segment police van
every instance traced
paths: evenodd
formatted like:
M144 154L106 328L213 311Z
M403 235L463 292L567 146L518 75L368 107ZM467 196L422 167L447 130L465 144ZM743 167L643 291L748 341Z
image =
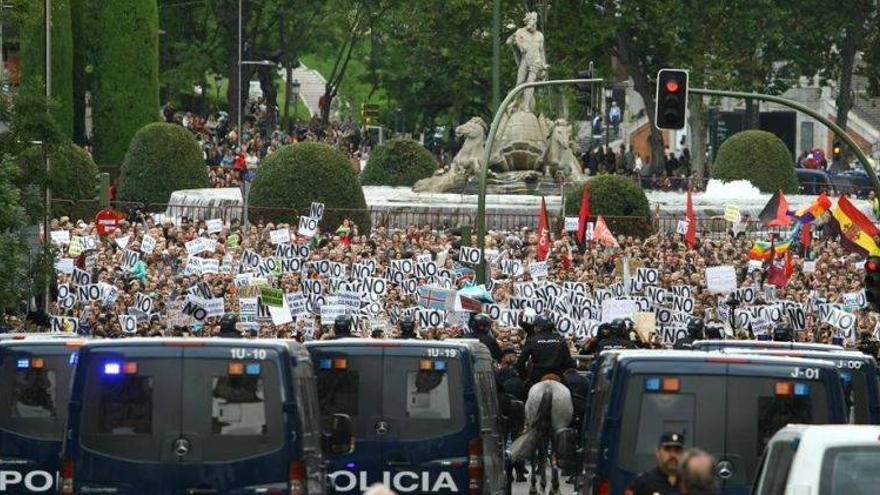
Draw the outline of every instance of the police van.
M701 340L695 341L692 345L692 350L710 351L731 348L756 349L780 349L814 351L844 351L843 347L837 345L814 343L750 340L719 340Z
M70 382L77 359L77 351L86 342L74 335L20 334L0 342L0 493L48 493L56 488L55 483L66 417Z
M829 362L794 358L681 351L606 351L593 382L591 414L584 429L581 489L584 494L621 495L637 475L656 467L655 450L658 438L665 432L678 432L684 434L687 445L705 449L717 459L716 473L724 494L747 494L765 444L778 429L791 422L823 424L846 422L846 404L837 368ZM572 457L569 450L560 455Z
M375 483L382 483L399 493L500 493L505 491L505 478L497 392L490 353L478 340L456 339L440 341L343 339L306 343L315 365L321 413L325 420L336 413L351 416L354 432L354 442L349 451L329 457L329 477L336 493L360 493Z
M72 385L61 465L60 493L115 493L138 494L185 493L199 494L224 493L323 493L324 479L321 430L311 361L305 349L296 342L229 339L138 338L87 343L81 350ZM335 437L337 442L346 445L352 441L344 435L346 426L342 420Z
M728 354L748 354L805 358L827 361L835 365L838 369L843 386L849 413L849 422L855 424L880 424L880 383L875 359L863 353L851 351L812 351L790 350L749 350L732 348L722 351Z

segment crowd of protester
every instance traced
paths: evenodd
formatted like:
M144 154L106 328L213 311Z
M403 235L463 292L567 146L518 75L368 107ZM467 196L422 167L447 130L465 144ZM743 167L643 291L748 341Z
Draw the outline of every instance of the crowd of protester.
M75 266L88 271L92 282L115 286L119 294L115 301L78 302L72 309L64 309L57 300L57 285L53 287L50 315L78 317L80 333L106 337L125 337L117 316L129 314L139 292L154 300L149 320L138 325L137 335L215 335L219 330L219 316L197 321L179 311L192 287L203 281L215 298L224 297L226 312L240 312L236 275L242 272L242 254L248 249L266 258L276 254L276 246L270 242L270 232L288 226L262 222L245 228L236 221L209 235L205 221L156 222L151 216L134 212L109 236L98 236L94 223L61 218L51 221L51 231L68 231L71 237L97 236L97 249L84 252L72 259ZM813 240L809 251L798 251L816 263L813 273L803 271L804 256L793 256L794 272L785 287L766 290L767 261L761 269L749 264L750 241L744 238L699 239L695 248L689 250L679 234L656 234L645 238L617 235L620 247L577 246L567 233L555 235L548 261L548 283L582 282L589 293L623 281L622 262L627 259L632 272L639 267L657 268L660 276L656 285L666 288L688 284L693 290L694 307L691 316L703 318L708 326L724 327L727 338L754 338L749 328L735 328L718 313L719 295L707 291L706 268L723 265L735 266L739 287L756 286L759 304L782 300L802 302L810 309L812 301L840 302L844 294L860 291L864 275L858 257L847 253L836 240L822 234ZM311 246L309 259L341 262L350 268L355 263L375 259L374 277L382 277L392 260L429 255L439 268L449 268L462 276L455 283L461 288L472 282L472 272L459 261L460 231L412 226L404 230L389 230L379 225L366 234L355 226L326 235L321 233L310 239L297 237L295 224L291 229L292 243ZM487 252L497 254L491 263L492 299L503 309L514 295L514 282L530 281L529 269L515 277L502 273L502 260L519 259L526 268L536 260L536 235L530 227L513 231L488 233ZM400 286L390 283L379 314L359 319L357 332L364 336L396 336L395 317L417 305L417 294L405 294ZM276 326L269 321L260 321L258 328L242 329L253 337L288 337L300 340L328 338L333 326L321 325L320 316L300 315L292 323ZM200 237L217 241L213 252L200 253L199 257L219 260L217 273L192 273L186 243ZM808 311L806 330L797 333L797 340L829 342L838 334L834 327L821 322L816 311ZM877 315L861 308L855 312L858 336L845 343L853 347L862 339L874 339L878 325ZM269 283L287 293L301 291L301 279L320 277L311 267L302 273L289 273L269 278ZM501 345L522 346L526 335L516 326L494 323L494 332ZM423 339L443 339L467 333L466 323L418 331ZM589 345L594 335L568 333L573 353ZM126 251L141 253L135 267L122 268ZM151 254L141 252L145 233L156 242ZM642 346L662 347L658 331L649 339L643 339ZM57 284L74 287L70 274L58 272ZM6 329L20 328L22 321L7 316ZM68 245L59 245L57 257L68 257ZM418 285L427 285L429 280L419 279ZM324 292L330 289L324 276Z

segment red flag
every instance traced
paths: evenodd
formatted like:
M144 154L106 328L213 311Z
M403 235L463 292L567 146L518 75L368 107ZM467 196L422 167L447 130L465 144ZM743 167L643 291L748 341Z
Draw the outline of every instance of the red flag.
M592 235L592 239L597 241L602 244L611 247L619 247L619 244L614 236L608 228L602 216L600 215L597 220Z
M766 226L786 226L791 224L792 220L788 213L788 203L781 189L773 195L759 215L759 217Z
M590 212L590 192L588 183L584 183L581 206L580 209L578 226L577 237L578 243L583 244L584 242L587 222Z
M790 277L793 272L793 266L791 258L791 252L787 251L785 260L777 261L777 257L774 244L771 244L771 254L769 270L768 272L767 283L774 285L778 288L782 288L786 286Z
M801 237L800 242L803 248L805 257L810 248L811 238L811 224L808 223L803 225L801 233Z
M549 222L544 198L542 197L538 228L537 233L538 237L537 256L539 261L544 261L549 253L550 249L550 243Z
M696 221L692 201L692 191L690 186L687 193L687 203L686 216L688 223L685 239L689 247L693 249L696 242Z

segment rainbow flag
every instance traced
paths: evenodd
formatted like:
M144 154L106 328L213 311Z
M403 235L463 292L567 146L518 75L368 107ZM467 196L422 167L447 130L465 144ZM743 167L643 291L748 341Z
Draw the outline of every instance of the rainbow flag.
M825 192L822 192L812 204L802 207L790 215L801 224L807 224L811 223L820 217L831 208L831 201L827 196Z
M776 253L779 256L785 255L793 243L790 239L782 243L774 245L773 243L766 241L756 241L748 253L750 259L767 261L771 259L771 247Z
M849 251L865 255L879 255L880 251L874 239L875 236L880 235L880 230L843 195L838 200L837 204L831 211L831 217L829 225L833 231L839 233L841 246Z

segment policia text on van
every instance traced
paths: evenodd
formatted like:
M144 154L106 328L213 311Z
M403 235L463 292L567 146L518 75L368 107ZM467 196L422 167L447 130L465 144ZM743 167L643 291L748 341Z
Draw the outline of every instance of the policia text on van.
M119 493L134 494L191 493L261 493L272 492L321 494L325 487L316 391L310 357L300 344L290 341L255 341L235 339L175 339L154 338L92 342L81 348L72 386L66 440L62 451L61 493ZM345 449L351 441L344 417L334 417L331 422L337 425L335 448Z

